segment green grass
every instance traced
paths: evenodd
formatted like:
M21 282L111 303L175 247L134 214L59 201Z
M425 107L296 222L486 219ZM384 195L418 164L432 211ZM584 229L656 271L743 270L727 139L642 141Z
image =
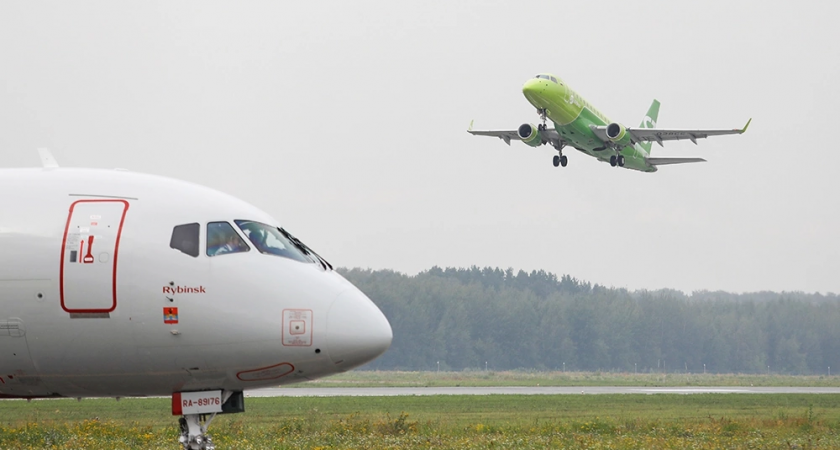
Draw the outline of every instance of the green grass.
M210 431L220 449L302 448L306 449L419 448L602 448L625 449L718 448L782 448L819 449L840 448L840 395L759 395L751 394L631 395L481 396L341 397L317 398L246 398L246 413L216 417ZM0 401L0 449L79 448L99 449L130 448L177 448L176 417L169 416L170 399L88 399L80 402L68 400Z
M680 386L761 386L840 387L840 376L819 376L719 374L686 374L586 372L538 371L469 371L453 372L353 371L306 383L293 385L288 387L394 387L501 386L655 386L659 387Z

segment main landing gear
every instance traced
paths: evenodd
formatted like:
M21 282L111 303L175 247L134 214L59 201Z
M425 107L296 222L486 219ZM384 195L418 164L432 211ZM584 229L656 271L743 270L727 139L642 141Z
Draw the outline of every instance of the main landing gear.
M618 166L623 167L625 164L625 160L624 156L619 154L620 155L614 155L610 157L610 163L612 167L614 167Z
M566 156L562 154L562 151L565 146L562 142L557 141L553 141L552 143L554 147L559 153L553 157L553 163L554 167L560 166L565 167L567 166L568 160Z

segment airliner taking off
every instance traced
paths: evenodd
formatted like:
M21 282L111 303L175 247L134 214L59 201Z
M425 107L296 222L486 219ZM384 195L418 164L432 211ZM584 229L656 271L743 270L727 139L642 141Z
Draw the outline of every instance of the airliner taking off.
M389 347L393 333L385 316L364 294L332 269L331 265L264 212L243 201L211 189L186 182L125 171L59 168L48 152L42 152L43 169L0 169L0 398L172 396L172 413L179 416L183 449L214 449L206 430L215 414L244 411L243 390L305 381L348 370L375 359Z
M556 76L548 74L540 74L526 82L522 89L525 97L536 108L542 122L538 127L527 123L522 125L516 130L472 130L472 123L468 132L474 135L498 137L510 146L510 140L520 140L533 148L548 143L559 153L553 157L553 165L566 167L568 161L562 150L569 146L611 165L646 172L656 172L657 166L682 163L705 162L702 158L651 157L651 144L655 141L662 147L665 140L689 140L696 144L697 139L720 135L745 133L751 120L741 129L710 130L688 129L660 129L656 127L660 103L655 99L638 128L627 127L609 119ZM555 128L548 128L546 124L548 118Z

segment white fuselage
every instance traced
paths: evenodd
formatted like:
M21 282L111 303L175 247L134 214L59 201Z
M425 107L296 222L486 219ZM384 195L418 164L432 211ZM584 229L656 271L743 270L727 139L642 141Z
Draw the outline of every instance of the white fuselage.
M64 169L0 169L0 397L169 395L174 392L210 389L240 390L296 382L345 371L374 359L390 346L392 331L383 314L365 295L324 263L296 260L258 251L234 221L249 220L279 228L277 221L248 203L205 187L166 178L123 171ZM208 257L207 223L227 222L250 247L248 251ZM174 226L197 223L197 257L172 247L191 244L173 238Z

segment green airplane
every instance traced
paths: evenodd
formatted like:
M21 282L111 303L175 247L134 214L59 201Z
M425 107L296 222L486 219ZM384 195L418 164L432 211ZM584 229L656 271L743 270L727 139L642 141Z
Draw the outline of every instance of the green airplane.
M520 140L532 147L549 144L559 153L553 157L553 165L566 167L568 160L562 151L567 145L614 167L621 167L647 172L656 172L658 166L683 163L706 162L701 158L650 157L653 141L664 147L663 142L667 140L689 140L696 144L698 139L714 136L745 133L752 119L741 129L711 130L667 129L656 129L660 103L655 99L638 128L630 128L609 119L559 78L549 74L540 74L527 81L522 88L524 96L535 107L542 121L541 125L523 124L516 130L473 130L471 122L468 132L474 135L498 137L510 146L510 140ZM554 124L553 130L546 126L547 118Z

